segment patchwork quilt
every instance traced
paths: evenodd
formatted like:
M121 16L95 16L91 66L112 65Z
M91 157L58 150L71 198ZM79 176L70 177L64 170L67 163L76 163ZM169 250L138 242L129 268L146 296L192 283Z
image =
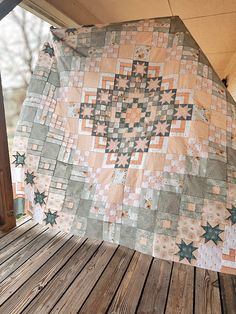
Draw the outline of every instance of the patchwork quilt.
M63 29L52 29L52 42L45 44L40 54L23 106L15 137L12 161L12 176L16 215L29 214L38 222L74 234L111 241L159 258L188 264L217 271L236 273L236 112L235 103L199 47L178 16L112 24Z

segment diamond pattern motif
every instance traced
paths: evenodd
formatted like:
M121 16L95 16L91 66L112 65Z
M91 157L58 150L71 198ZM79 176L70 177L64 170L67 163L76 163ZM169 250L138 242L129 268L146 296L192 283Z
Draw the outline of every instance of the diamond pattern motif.
M235 175L236 171L235 103L179 17L167 17L105 25L53 30L53 44L45 44L40 54L29 88L16 134L12 159L12 178L15 206L18 213L24 211L40 223L46 224L54 229L118 243L157 257L219 271L235 272L236 239L236 193Z

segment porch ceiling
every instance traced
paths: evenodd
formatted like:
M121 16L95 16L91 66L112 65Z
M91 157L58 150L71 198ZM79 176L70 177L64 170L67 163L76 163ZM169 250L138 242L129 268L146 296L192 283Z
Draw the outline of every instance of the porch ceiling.
M213 66L221 78L226 75L225 70L231 58L236 50L236 0L144 0L66 0L43 0L39 1L35 0L24 0L22 6L34 13L50 20L51 23L63 26L72 26L80 24L89 24L115 22L128 20L175 15L179 15L182 19L204 52L205 52Z

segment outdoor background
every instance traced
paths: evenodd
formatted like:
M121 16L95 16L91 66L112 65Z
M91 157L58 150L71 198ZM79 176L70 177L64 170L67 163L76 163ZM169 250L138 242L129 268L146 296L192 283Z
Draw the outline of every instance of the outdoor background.
M19 7L16 7L13 11L2 20L0 22L0 28L1 32L0 37L0 69L2 81L4 100L9 146L9 151L11 155L12 144L15 130L21 108L33 69L37 60L38 53L42 46L44 41L47 41L49 34L49 29L50 25L39 18Z

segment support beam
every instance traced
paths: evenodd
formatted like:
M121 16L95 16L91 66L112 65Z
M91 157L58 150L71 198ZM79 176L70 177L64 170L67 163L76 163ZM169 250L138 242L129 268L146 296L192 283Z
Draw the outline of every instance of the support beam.
M13 196L11 176L9 155L7 137L6 125L4 105L3 99L1 81L0 77L0 141L1 145L0 154L0 230L7 231L16 226L16 219L14 213L14 209Z
M28 11L49 23L50 24L56 27L63 27L74 26L74 27L78 26L78 24L63 13L59 11L56 7L48 3L47 1L43 0L39 1L31 0L24 0L20 5L22 8Z
M20 6L28 11L44 20L50 24L57 27L76 27L80 25L86 24L97 23L102 23L102 21L100 20L90 12L81 4L76 1L72 1L70 0L66 1L50 0L39 0L41 1L33 0L23 0Z

